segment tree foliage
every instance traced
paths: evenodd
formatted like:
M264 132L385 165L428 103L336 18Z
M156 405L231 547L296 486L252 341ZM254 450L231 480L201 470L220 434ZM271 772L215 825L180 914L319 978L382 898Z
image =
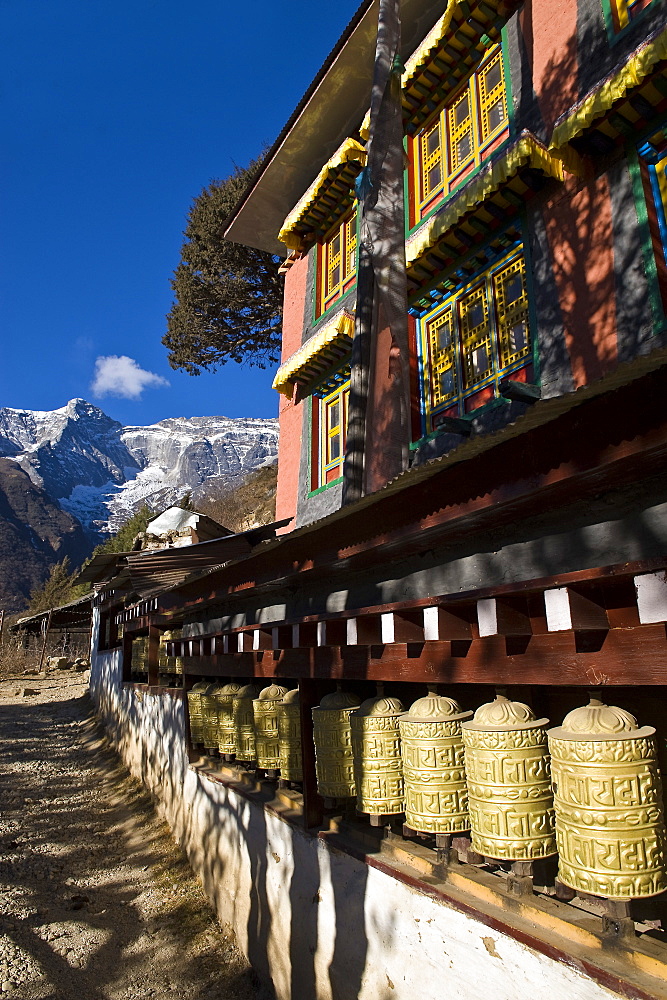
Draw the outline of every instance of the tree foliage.
M196 376L204 370L214 370L230 361L263 367L278 360L279 354L282 299L282 282L278 273L279 257L223 239L224 223L238 201L257 167L257 161L245 169L236 168L232 175L221 181L212 181L195 199L189 213L180 262L171 283L176 299L167 318L167 332L162 342L168 349L170 366Z
M33 588L30 595L29 611L34 614L64 605L76 598L72 596L72 582L73 576L70 572L69 558L65 557L62 561L51 566L49 577L42 587Z
M70 573L70 559L66 558L51 567L49 577L42 587L35 588L31 591L29 609L33 614L65 605L88 593L90 589L89 583L74 586L73 582L79 574L79 568ZM156 515L147 505L144 505L121 526L117 533L96 547L84 566L88 564L94 556L100 553L112 553L129 551L138 533L145 531L148 521Z
M137 535L146 530L148 521L157 515L145 504L119 528L117 533L95 548L91 557L101 553L114 553L131 551L133 543Z

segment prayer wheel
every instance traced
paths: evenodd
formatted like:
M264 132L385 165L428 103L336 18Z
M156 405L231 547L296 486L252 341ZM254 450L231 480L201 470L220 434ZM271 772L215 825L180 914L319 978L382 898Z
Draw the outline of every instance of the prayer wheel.
M217 695L220 690L220 685L214 682L205 689L201 695L201 711L203 727L203 741L206 748L211 751L218 749L219 736L218 731L218 712L219 704L217 700Z
M555 854L554 817L546 734L547 718L537 719L529 706L498 695L495 701L478 707L472 721L462 723L468 791L472 849L479 854L492 858L510 861L531 861Z
M399 699L380 694L363 702L350 716L355 777L357 793L357 808L360 812L376 815L389 815L402 813L404 809L404 789L399 726L399 717L406 711Z
M416 831L434 834L451 834L468 830L470 826L468 815L468 796L464 760L465 755L461 725L462 721L473 716L471 711L464 712L458 702L429 689L429 694L413 703L409 711L399 719L405 790L405 810L407 826Z
M253 708L255 732L256 758L257 766L264 770L277 770L280 766L279 732L278 727L278 705L288 691L286 687L274 683L260 691L259 696L253 702Z
M202 712L201 711L201 698L202 692L208 688L209 684L205 681L199 681L187 693L190 726L191 740L193 744L203 744L204 740Z
M159 671L163 674L179 675L183 675L183 661L182 657L168 656L166 644L170 641L175 641L181 637L181 630L176 629L172 630L166 630L161 633L158 660Z
M147 636L140 636L132 640L131 673L148 673L148 645L149 641Z
M667 844L654 727L639 727L631 713L592 698L589 704L568 713L561 726L550 730L548 736L551 754L559 862L559 879L571 888L610 899L625 900L656 895L667 889Z
M353 694L340 690L324 696L320 704L312 709L316 758L316 769L318 793L325 798L353 798L356 793L350 723L350 713L361 704L358 698Z
M231 682L219 687L215 695L218 707L218 748L221 753L227 755L234 755L236 746L235 739L235 729L233 717L233 699L238 693L243 685L237 682Z
M232 714L234 726L235 752L237 760L244 762L255 762L256 754L253 700L257 698L260 692L257 686L250 684L241 687L232 700Z
M303 781L302 760L301 725L299 695L299 688L287 691L278 707L279 748L281 777L287 781Z

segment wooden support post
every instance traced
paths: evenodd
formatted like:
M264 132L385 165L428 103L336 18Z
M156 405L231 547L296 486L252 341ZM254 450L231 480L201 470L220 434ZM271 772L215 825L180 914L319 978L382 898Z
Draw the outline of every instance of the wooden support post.
M149 686L156 686L158 682L160 634L160 629L154 625L149 625L147 662L148 682Z
M130 682L132 679L131 665L132 667L132 634L126 630L123 632L122 647L122 676L124 682Z
M457 852L460 863L467 863L475 865L480 865L484 863L484 857L471 850L471 839L468 833L453 835L452 842L452 848Z
M48 638L48 634L50 629L52 617L52 610L49 610L44 632L44 636L40 658L39 667L39 673L42 673Z
M304 825L308 828L320 826L323 820L324 810L324 803L317 791L312 709L318 705L324 692L321 683L309 678L299 680L299 699L301 728L302 750L304 817Z
M510 875L508 881L508 889L515 895L530 895L533 891L533 875L534 873L533 862L529 861L516 861L511 864Z
M436 847L436 858L437 864L443 867L447 867L450 861L453 837L451 834L436 833L435 837Z
M616 900L606 899L604 903L604 911L602 919L603 934L613 939L633 938L635 934L635 928L632 913L632 900Z

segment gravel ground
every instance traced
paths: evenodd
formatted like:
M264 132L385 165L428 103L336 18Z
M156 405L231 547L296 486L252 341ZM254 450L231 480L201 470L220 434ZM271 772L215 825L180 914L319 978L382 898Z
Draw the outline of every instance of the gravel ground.
M217 923L202 889L139 784L129 777L116 755L107 747L94 720L82 676L59 675L0 682L0 994L27 1000L160 1000L167 997L196 1000L267 1000L241 953ZM22 696L24 687L37 693Z

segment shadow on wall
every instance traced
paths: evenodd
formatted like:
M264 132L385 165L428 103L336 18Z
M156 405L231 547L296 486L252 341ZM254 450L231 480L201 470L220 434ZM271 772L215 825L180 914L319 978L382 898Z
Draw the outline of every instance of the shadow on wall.
M367 866L339 854L317 838L299 830L189 768L184 738L184 706L181 700L138 693L123 687L119 659L115 653L97 655L91 677L92 694L113 740L133 774L143 781L200 879L223 924L230 925L259 978L272 986L274 997L285 1000L351 1000L370 995L363 982L369 948L367 925ZM373 991L373 1000L389 1000L397 995L391 989ZM386 927L381 947L388 943Z

